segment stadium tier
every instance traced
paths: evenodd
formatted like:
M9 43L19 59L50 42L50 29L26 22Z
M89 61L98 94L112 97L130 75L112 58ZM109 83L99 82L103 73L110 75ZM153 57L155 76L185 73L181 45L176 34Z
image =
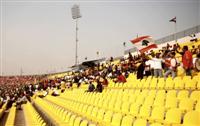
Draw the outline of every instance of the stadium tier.
M34 126L200 126L200 72L193 67L191 75L186 76L185 72L186 72L182 65L177 66L176 76L173 77L172 75L159 77L154 75L145 75L141 78L138 78L139 68L143 62L139 59L133 68L138 68L129 70L129 72L123 70L123 65L126 67L130 59L130 57L124 60L115 60L103 65L95 66L92 70L89 68L84 71L86 73L76 72L63 73L42 77L36 81L33 77L16 77L7 77L1 78L1 85L5 84L5 87L1 86L0 113L0 125L11 126L19 125ZM195 42L190 42L179 44L180 51L186 44L192 52L193 46L197 47L195 53L193 53L193 59L198 59L196 54L198 49L200 52L200 41ZM177 52L176 59L182 64L181 58L185 56L183 56ZM26 82L24 85L12 85L14 79L16 80L21 83ZM105 70L112 71L104 76L100 76ZM152 56L149 56L148 60L152 60ZM116 71L120 71L116 75L111 73L115 73ZM87 74L91 76L84 78ZM148 65L144 65L144 67L148 67Z

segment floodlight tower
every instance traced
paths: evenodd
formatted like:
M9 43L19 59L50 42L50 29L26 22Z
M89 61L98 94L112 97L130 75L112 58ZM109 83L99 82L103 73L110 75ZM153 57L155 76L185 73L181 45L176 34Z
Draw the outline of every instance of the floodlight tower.
M72 17L76 22L76 42L75 57L75 67L78 63L78 18L81 18L82 17L80 13L79 5L76 4L72 6L74 7L71 8L72 15Z

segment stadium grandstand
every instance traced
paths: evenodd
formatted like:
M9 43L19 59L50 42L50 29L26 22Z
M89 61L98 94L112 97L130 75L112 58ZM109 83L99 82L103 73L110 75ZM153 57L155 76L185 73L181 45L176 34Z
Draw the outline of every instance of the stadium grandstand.
M46 73L44 74L32 74L10 75L2 74L6 68L1 68L0 84L0 126L200 126L200 24L194 24L182 31L176 31L165 37L155 40L149 35L138 36L128 42L132 45L128 48L128 43L124 42L123 45L124 49L121 55L115 55L107 57L99 56L99 51L96 52L97 57L87 61L87 57L80 64L78 60L77 45L76 46L75 65L66 71ZM24 11L28 8L31 13L27 15L33 17L42 13L41 9L43 5L45 9L49 14L33 20L32 29L20 30L24 28L17 28L17 24L7 25L3 26L8 28L6 35L15 31L9 27L15 27L20 32L24 35L20 38L28 38L31 44L31 39L38 40L37 48L32 47L35 52L45 51L46 48L48 54L47 59L54 56L58 56L56 52L61 50L60 55L65 54L65 50L72 48L69 41L67 47L61 48L62 44L54 43L54 41L62 41L62 37L65 38L67 31L57 34L57 30L64 27L70 29L70 25L63 25L66 23L63 17L63 24L55 21L61 20L62 15L57 12L52 23L48 16L53 13L52 8L62 8L62 3L68 4L75 1L66 2L60 1L57 3L53 1L32 1L4 2L9 17L2 20L11 22L9 14L17 15L18 11L13 10L18 7L20 13L27 13ZM33 29L37 27L36 32L40 33L39 27L44 26L50 33L42 33L42 37L51 37L50 31L55 35L55 40L50 38L47 44L42 45L41 41L46 41L37 36L32 33ZM25 48L27 55L36 61L29 67L38 66L45 67L47 61L50 64L48 59L42 66L44 60L37 59L36 55L29 55L29 49L24 46L18 49ZM133 20L138 19L147 23L151 22L148 16L154 16L147 13L145 9L146 5L143 6L144 1L133 3L144 7L144 19L139 19L135 13ZM191 2L185 1L182 3L178 1L166 2L169 13L172 13L170 4L180 4L189 8ZM123 30L119 26L119 29L110 28L105 23L96 29L102 27L106 37L107 33ZM123 6L130 7L129 4L134 4L130 1L116 1L113 5L117 3L116 7ZM117 10L117 19L111 19L111 24L118 19L130 20L128 18L118 16L124 8ZM89 41L94 41L93 37L88 26L80 24L88 30L79 33L87 32L91 38ZM165 22L177 25L176 16ZM89 5L96 3L85 1L83 5L88 4L86 9L95 9ZM110 8L109 2L100 1L98 6L102 7L108 4ZM78 20L76 20L76 45L78 42L78 26L77 28ZM12 58L16 57L20 57L14 47L10 48L15 54ZM89 46L85 44L81 43L86 45L83 51L92 50L93 46ZM159 6L158 8L163 9L158 1L146 3L152 3ZM1 67L3 63L8 63L15 64L14 59L7 62L1 61ZM53 26L53 30L47 28L55 23L59 28ZM109 38L102 36L102 39L95 36L95 39L104 40ZM53 42L53 54L49 48ZM116 25L128 24L128 22L121 22ZM11 41L12 37L6 37L7 42ZM68 57L72 57L70 51L66 53ZM124 13L131 12L129 7ZM152 28L155 29L163 25L161 21L162 24ZM97 46L104 43L95 43L92 43ZM111 40L118 37L116 33ZM133 30L134 27L123 28ZM92 25L87 19L86 24ZM34 7L34 13L29 9ZM115 17L114 12L108 12ZM58 57L54 62L60 62ZM190 0L197 2L200 6L200 1ZM91 14L92 19L97 17ZM25 28L30 25L25 23ZM4 52L10 52L2 50L1 55ZM151 32L150 28L144 27ZM26 36L25 32L31 34ZM107 49L112 50L113 48L108 47ZM99 10L95 12L95 13L99 14ZM78 15L78 19L83 15ZM12 36L17 38L17 34ZM19 21L15 16L16 22ZM43 59L42 54L38 53ZM72 16L74 20L77 17ZM84 58L87 55L82 54ZM199 11L200 8L195 6ZM110 45L105 41L106 45ZM22 62L26 62L18 58ZM0 4L4 3L1 0ZM143 12L141 8L138 9ZM12 71L12 68L8 70Z
M180 42L164 42L160 48L150 50L146 53L139 54L135 52L127 54L122 57L116 59L112 57L109 61L104 60L98 63L92 62L82 63L87 66L79 68L81 69L48 75L38 76L2 76L0 79L0 113L1 125L9 126L20 125L34 126L119 126L200 126L200 71L199 67L200 55L200 44L199 33L192 33L197 36L195 39L187 36L178 40ZM184 63L184 58L188 58L187 63ZM156 72L159 68L162 74ZM191 53L192 59L189 58ZM190 62L192 64L186 64Z

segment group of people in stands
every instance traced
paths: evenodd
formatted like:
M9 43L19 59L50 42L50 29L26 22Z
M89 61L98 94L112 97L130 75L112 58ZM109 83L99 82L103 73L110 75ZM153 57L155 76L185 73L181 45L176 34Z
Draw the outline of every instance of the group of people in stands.
M172 78L175 78L177 74L177 68L181 65L185 72L187 76L191 76L192 74L192 69L195 69L196 65L197 67L199 66L194 64L199 63L200 55L200 47L199 45L196 49L193 45L193 47L190 51L188 48L188 46L184 46L182 49L182 51L178 51L181 50L178 48L180 48L178 44L175 44L173 47L168 44L166 48L164 48L157 53L156 54L152 53L148 54L150 55L149 57L143 56L142 57L143 60L141 64L139 65L137 74L137 78L139 79L143 79L144 76L149 76L151 75L157 77L163 77L166 79L171 73ZM176 54L180 54L181 55L181 59L180 61L177 57L176 59ZM194 58L193 59L193 54L196 57Z
M87 91L90 92L96 91L97 92L102 92L104 87L108 85L108 78L113 80L113 82L118 83L125 83L127 78L130 73L136 73L138 79L143 79L144 76L149 76L162 77L167 78L171 74L173 78L177 76L177 67L181 65L184 69L185 73L190 76L192 75L192 69L194 69L194 64L196 60L200 59L200 45L197 47L194 46L190 51L186 45L181 49L178 44L171 45L167 44L167 46L162 48L158 53L151 51L148 53L144 54L132 55L130 52L128 58L122 58L118 64L113 64L113 58L110 59L110 62L99 64L96 66L92 67L72 73L66 76L59 78L52 79L48 79L48 77L43 77L39 78L37 83L34 82L35 77L26 77L22 76L17 79L13 76L11 80L9 77L0 77L0 100L5 102L8 101L13 101L11 102L17 101L18 98L23 98L23 96L31 97L35 92L42 90L47 91L49 89L55 89L52 94L56 96L58 94L56 89L61 89L61 93L67 88L71 88L75 83L79 88L82 83L88 84L88 88ZM180 54L182 57L182 61L176 58L176 54ZM193 58L193 55L196 55L197 58ZM96 88L94 85L96 82Z

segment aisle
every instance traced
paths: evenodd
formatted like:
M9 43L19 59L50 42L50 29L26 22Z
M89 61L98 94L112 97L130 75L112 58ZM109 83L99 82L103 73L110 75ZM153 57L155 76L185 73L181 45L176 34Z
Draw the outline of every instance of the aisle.
M1 119L0 120L0 126L5 126L6 121L9 113L9 110L6 110L3 115Z
M25 119L24 115L23 110L16 110L15 124L15 126L25 126Z

